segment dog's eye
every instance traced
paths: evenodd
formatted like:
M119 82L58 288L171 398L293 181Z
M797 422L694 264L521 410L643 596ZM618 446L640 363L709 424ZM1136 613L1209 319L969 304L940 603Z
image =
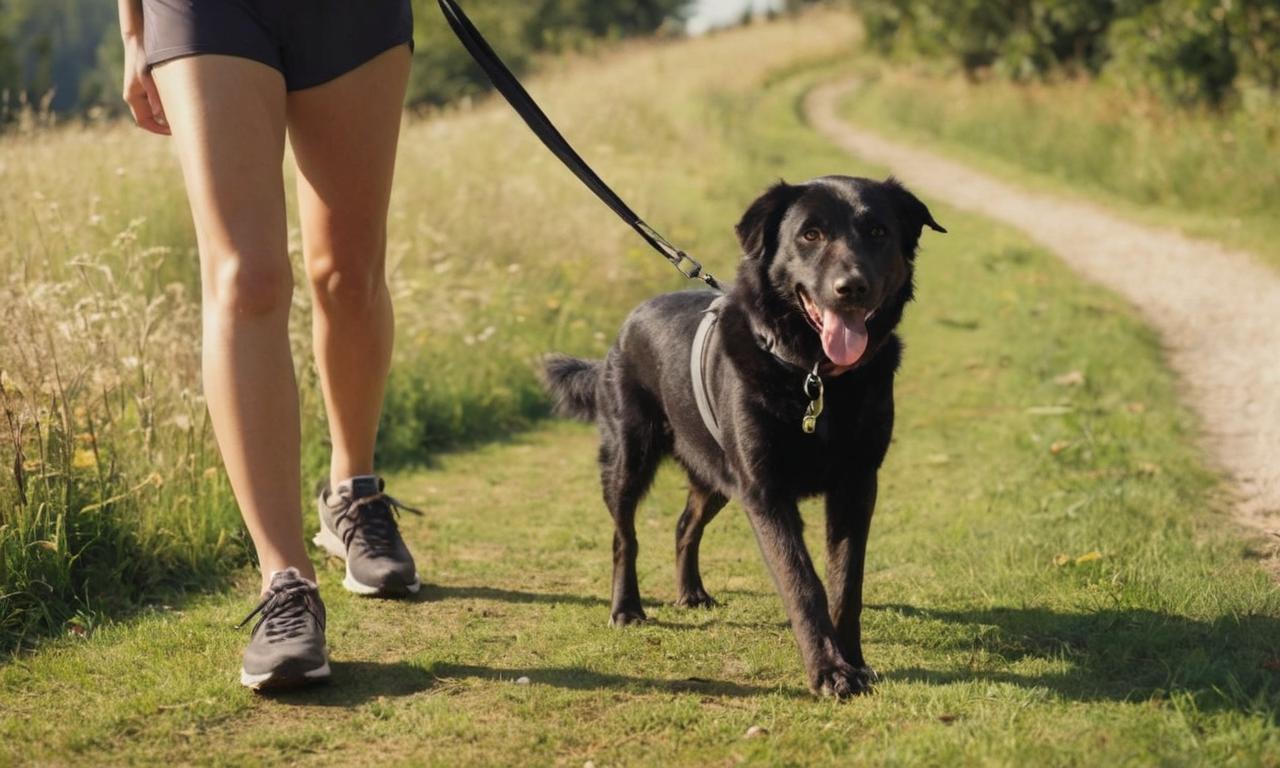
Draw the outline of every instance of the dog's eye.
M882 226L876 225L871 228L870 233L871 237L876 238L880 238L884 237L887 233L886 229Z
M823 238L823 233L816 228L809 228L802 233L802 238L808 242L817 242Z

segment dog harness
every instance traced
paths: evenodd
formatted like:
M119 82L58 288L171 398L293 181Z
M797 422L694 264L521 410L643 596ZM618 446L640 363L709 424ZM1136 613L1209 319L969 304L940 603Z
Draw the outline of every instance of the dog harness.
M691 382L698 411L705 427L723 450L722 434L714 411L711 404L711 397L706 378L706 368L707 352L716 328L721 310L728 297L722 294L705 309L692 343L690 358ZM818 420L824 410L824 384L821 374L821 360L807 374L802 388L809 402L801 422L801 429L806 434L814 434L818 429ZM772 350L774 345L769 337L758 333L761 346L783 365L795 367Z
M703 312L703 316L693 339L690 362L691 381L698 410L705 427L723 450L722 437L718 422L711 405L710 393L707 386L705 371L707 352L719 318L719 312L727 297L722 295L714 300Z

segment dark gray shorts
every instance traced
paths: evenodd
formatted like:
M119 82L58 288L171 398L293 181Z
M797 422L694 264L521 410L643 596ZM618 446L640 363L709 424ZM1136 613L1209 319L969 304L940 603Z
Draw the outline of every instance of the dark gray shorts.
M282 73L289 91L317 86L352 70L385 51L407 42L412 47L413 22L410 0L143 0L145 47L148 67L182 56L213 54L239 56L266 64Z

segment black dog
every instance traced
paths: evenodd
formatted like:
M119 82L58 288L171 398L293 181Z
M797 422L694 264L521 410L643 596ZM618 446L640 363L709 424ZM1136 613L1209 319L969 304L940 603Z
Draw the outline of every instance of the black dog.
M894 330L913 294L914 254L924 225L943 233L924 204L892 178L883 181L828 175L800 185L777 184L750 205L736 229L744 254L735 283L714 311L718 316L700 359L691 364L691 348L704 315L720 295L710 291L685 291L658 296L634 310L604 362L554 356L546 362L547 382L563 413L599 424L603 496L615 522L611 622L619 626L644 619L636 576L635 512L663 456L672 453L688 472L691 490L675 531L679 606L713 605L703 586L697 563L704 528L733 496L745 507L762 553L780 591L814 692L843 697L868 690L876 675L863 659L860 622L865 548L877 490L877 472L888 450L894 419L893 381L902 349ZM829 599L814 569L803 540L797 500L821 493L826 495ZM824 405L809 433L801 424ZM707 401L700 412L696 387L701 387Z

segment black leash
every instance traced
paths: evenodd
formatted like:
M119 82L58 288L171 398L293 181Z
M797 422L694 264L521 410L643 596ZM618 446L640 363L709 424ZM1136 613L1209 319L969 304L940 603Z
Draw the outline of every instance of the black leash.
M494 86L506 99L543 144L616 214L688 279L700 279L715 290L721 290L719 283L699 262L673 245L645 222L600 178L571 146L495 52L454 0L438 0L438 4L453 31L473 58L485 72Z
M439 5L452 30L492 83L546 147L616 214L687 278L701 280L717 291L723 290L718 281L696 260L672 244L639 217L587 164L562 135L454 0L438 0ZM824 388L818 363L804 381L804 393L810 401L802 421L802 430L808 434L815 433L818 419L824 409Z

